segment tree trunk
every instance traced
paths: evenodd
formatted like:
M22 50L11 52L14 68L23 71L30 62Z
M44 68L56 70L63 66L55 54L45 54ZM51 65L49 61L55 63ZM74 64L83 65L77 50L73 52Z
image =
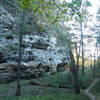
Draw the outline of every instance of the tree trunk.
M18 78L16 79L17 83L16 96L20 96L21 94L21 81L20 83L21 79L21 68L22 54L22 42L24 30L24 26L25 14L25 10L22 10L21 21L20 27L18 28L20 28L19 31L19 50L18 63L16 77Z
M80 53L81 43L79 47L79 53L78 51L78 47L77 50L77 64L78 72L80 68L79 67L79 63Z
M92 55L90 55L91 59L91 66L90 64L91 68L91 69L93 73L93 63L92 65L93 60L92 59Z
M71 61L72 71L72 72L74 79L74 90L75 94L79 94L80 92L80 88L79 84L78 75L77 66L76 68L74 57L72 52L70 48L69 52Z
M81 29L81 38L82 50L82 75L84 76L85 75L84 68L84 52L83 39L83 29L82 28L83 26L81 21L81 27L80 25Z
M19 53L18 62L17 71L16 76L17 74L16 78L17 76L17 85L16 96L20 96L21 92L21 86L20 81L21 69L20 70L21 65L22 55L22 33L20 33L19 36Z
M79 71L79 56L77 43L76 42L76 47L75 45L76 48L76 52L77 60L76 64L77 62L77 71Z
M96 71L95 66L95 54L94 57L94 64L93 75L94 79L96 75L95 74L95 69Z

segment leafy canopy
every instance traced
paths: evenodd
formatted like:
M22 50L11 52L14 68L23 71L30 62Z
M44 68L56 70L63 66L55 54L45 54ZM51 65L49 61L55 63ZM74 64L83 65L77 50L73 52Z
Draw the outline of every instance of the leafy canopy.
M34 13L35 13L41 16L45 16L43 17L49 19L49 21L54 22L59 22L61 19L66 20L68 21L75 13L76 11L80 9L82 1L83 0L72 0L72 2L68 2L63 0L64 1L58 0L19 0L20 2L21 7L24 9L32 9Z

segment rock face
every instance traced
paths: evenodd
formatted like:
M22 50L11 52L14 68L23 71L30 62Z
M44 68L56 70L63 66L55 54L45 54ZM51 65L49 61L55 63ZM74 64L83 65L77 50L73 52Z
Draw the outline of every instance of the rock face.
M41 36L38 30L33 30L37 28L32 28L34 29L27 29L31 31L27 31L26 29L24 36L23 34L22 51L22 55L21 72L21 78L35 78L42 77L42 76L51 74L56 73L56 68L58 64L62 62L62 59L66 59L66 56L63 55L59 53L58 52L56 49L55 44L51 42L47 35L46 36L43 32ZM19 43L19 39L18 35L13 33L13 29L16 29L16 21L17 20L19 21L20 18L17 16L13 16L13 13L9 13L4 7L1 3L0 10L0 83L8 82L16 79L16 75L18 58L18 53L19 47L18 49ZM31 16L27 15L26 16L26 25L27 23L30 28L33 24L32 23ZM15 20L13 19L17 19Z
M6 59L3 53L1 51L0 54L0 63L2 63L6 62Z

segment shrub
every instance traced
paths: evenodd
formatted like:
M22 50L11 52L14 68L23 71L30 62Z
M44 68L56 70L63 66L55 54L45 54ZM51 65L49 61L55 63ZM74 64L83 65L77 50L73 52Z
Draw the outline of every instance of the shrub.
M51 85L59 87L60 86L68 87L69 88L73 88L74 82L73 83L73 78L69 76L71 75L68 73L61 73L53 75L43 78L43 81ZM83 76L80 74L79 75L79 81L80 87L84 89L88 87L91 83L93 79L91 76L87 75ZM72 78L72 79L71 80L71 78Z

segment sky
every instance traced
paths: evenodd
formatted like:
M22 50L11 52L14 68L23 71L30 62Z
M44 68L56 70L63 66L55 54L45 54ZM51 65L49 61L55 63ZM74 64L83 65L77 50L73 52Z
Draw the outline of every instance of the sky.
M86 1L90 1L91 5L92 6L88 8L88 10L91 16L92 15L93 15L92 20L92 21L87 24L90 24L92 27L95 22L96 24L96 15L97 11L100 6L100 0L88 0ZM94 40L90 43L88 43L88 40L83 41L85 42L87 46L83 47L86 48L84 49L91 50L92 55L94 55L95 51L96 51L95 44L95 40ZM90 34L90 36L92 32L89 30L87 30L83 33L86 34ZM89 56L90 55L89 52L85 52L87 53L84 55ZM65 0L68 2L73 1L71 0ZM87 0L83 0L85 1ZM76 31L75 33L77 33ZM64 0L62 0L62 1L63 1ZM99 52L100 54L100 51Z
M89 12L92 14L96 14L97 10L100 6L100 0L88 0L90 1L92 5L89 9Z
M91 7L88 8L88 10L91 16L92 14L93 16L92 21L88 23L88 25L89 23L92 27L95 22L96 24L96 15L97 11L100 6L100 0L87 0L91 2ZM86 44L87 45L83 48L86 50L91 50L91 52L92 56L93 55L97 52L94 51L96 51L95 44L95 39L92 39L94 40L90 43L88 43L88 39L84 39L84 41ZM84 34L90 34L90 36L92 32L90 30L86 30L86 32L84 29ZM85 52L85 56L89 56L91 54L89 53L90 51L88 52L89 51ZM98 52L100 53L100 51ZM76 32L75 31L75 33L76 33ZM99 54L99 55L100 55L100 54Z
M100 0L89 0L91 3L92 4L90 8L89 9L90 15L91 13L94 17L93 23L95 23L95 19L97 11L100 6ZM96 44L93 42L89 45L89 49L88 46L86 48L91 50L92 52L92 54L94 54L96 49L94 45ZM91 33L91 32L90 31L90 33Z
M89 11L91 14L96 14L98 7L100 7L100 0L87 0L87 1L90 1L91 2L92 6L89 8ZM66 1L69 2L73 0L65 0ZM64 0L62 0L63 2ZM86 1L86 0L85 1Z

